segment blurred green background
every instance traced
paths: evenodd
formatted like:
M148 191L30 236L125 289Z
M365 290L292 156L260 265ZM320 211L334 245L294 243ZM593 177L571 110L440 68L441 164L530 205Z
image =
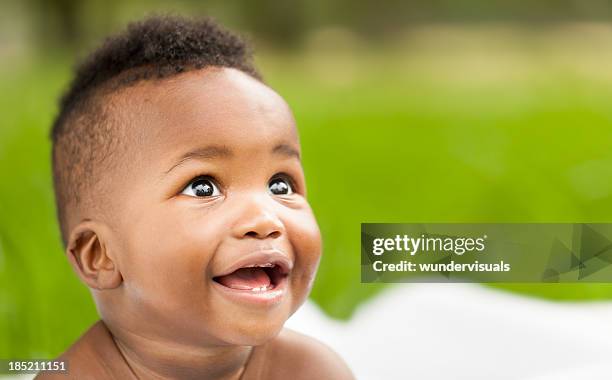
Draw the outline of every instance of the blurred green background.
M211 16L250 37L255 42L257 62L266 80L292 105L301 133L309 195L324 237L324 255L312 297L330 316L347 319L359 304L383 289L379 285L359 283L359 235L361 222L611 222L612 206L612 7L607 1L569 1L535 0L528 2L470 0L404 1L293 0L289 1L177 1L169 3L136 1L8 0L0 4L0 173L0 358L57 356L97 318L89 293L73 274L62 252L55 216L50 169L48 133L59 96L69 81L73 62L95 46L103 36L152 11ZM611 284L557 285L501 285L506 290L558 300L612 299Z

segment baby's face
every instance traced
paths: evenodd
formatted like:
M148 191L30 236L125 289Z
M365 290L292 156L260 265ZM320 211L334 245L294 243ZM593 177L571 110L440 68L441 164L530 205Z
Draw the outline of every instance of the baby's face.
M131 145L116 172L112 189L115 205L112 224L113 234L107 248L113 252L124 281L110 299L104 291L95 293L103 319L143 335L196 344L259 344L275 335L286 320L305 300L312 284L321 253L321 243L319 229L305 196L305 183L296 128L289 108L279 95L263 84L238 70L211 68L186 73L157 82L143 82L121 92L113 98L129 131L127 138Z

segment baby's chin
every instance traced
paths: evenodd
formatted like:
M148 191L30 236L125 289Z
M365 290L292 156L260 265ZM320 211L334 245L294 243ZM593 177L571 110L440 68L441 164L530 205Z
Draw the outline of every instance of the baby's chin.
M258 299L254 300L240 293L236 294L232 290L224 289L215 283L209 294L209 303L206 311L202 312L202 327L217 332L216 336L228 344L243 345L260 345L274 338L282 329L287 320L301 305L305 301L307 293L305 288L296 289L301 283L287 282L282 289L282 296L273 302L262 302Z
M258 346L266 343L275 338L279 334L283 327L284 323L277 323L275 324L262 325L248 324L242 325L231 331L227 332L220 337L227 345L248 346Z
M242 310L233 308L227 313L219 313L224 315L215 324L220 327L218 330L220 339L228 344L237 345L245 345L254 346L263 344L277 336L282 329L286 321L293 313L299 305L292 305L287 303L270 310L263 311L258 309L255 313L250 309Z

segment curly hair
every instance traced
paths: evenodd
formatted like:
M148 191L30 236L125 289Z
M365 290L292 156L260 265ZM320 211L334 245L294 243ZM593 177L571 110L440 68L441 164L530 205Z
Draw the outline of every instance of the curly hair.
M223 28L210 18L192 19L176 16L152 16L141 21L129 24L123 32L107 38L101 46L90 54L76 67L73 80L60 101L58 114L52 126L50 135L52 142L52 165L57 213L64 245L66 247L68 236L68 211L82 206L84 201L92 202L92 188L106 171L112 169L112 157L116 152L122 136L120 125L113 120L111 107L105 101L108 94L140 81L160 79L184 72L213 66L239 69L257 79L262 80L252 63L252 56L249 46L237 35Z

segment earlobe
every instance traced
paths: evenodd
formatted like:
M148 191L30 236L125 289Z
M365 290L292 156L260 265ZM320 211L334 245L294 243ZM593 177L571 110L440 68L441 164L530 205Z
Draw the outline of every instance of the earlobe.
M67 256L73 268L81 279L88 287L100 290L117 288L122 283L123 279L116 262L110 256L102 234L102 228L92 221L84 221L74 228L71 233L66 251Z

